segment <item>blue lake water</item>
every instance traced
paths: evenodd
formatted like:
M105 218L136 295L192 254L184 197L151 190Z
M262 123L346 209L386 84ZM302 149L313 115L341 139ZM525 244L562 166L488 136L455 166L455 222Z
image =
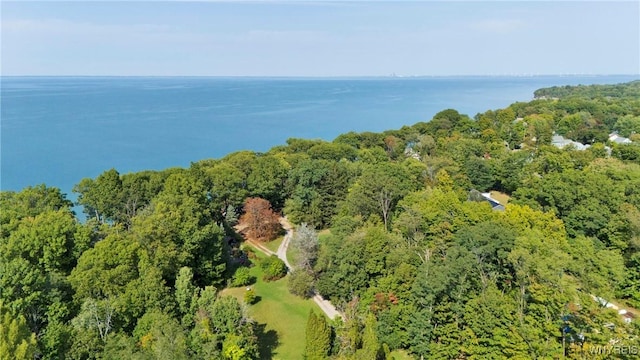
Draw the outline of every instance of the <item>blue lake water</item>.
M122 173L179 166L186 167L193 161L221 157L228 153L244 149L265 151L291 137L331 139L347 131L382 131L429 120L439 111L452 108L471 116L490 109L503 108L514 102L531 100L535 89L556 85L618 83L639 79L635 76L470 77L317 79L291 78L241 78L31 77L1 77L1 139L0 190L19 190L26 186L44 183L61 188L66 193L84 177L95 177L105 170L115 168Z

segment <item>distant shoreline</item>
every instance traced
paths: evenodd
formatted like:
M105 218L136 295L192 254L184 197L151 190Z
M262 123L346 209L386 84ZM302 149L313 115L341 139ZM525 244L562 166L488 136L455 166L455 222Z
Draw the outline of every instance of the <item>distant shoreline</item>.
M480 75L476 74L462 75L385 75L341 76L274 76L252 75L158 75L0 75L0 79L8 78L15 79L21 78L30 79L61 79L65 78L72 79L221 79L276 80L385 80L440 79L509 78L574 78L578 77L583 78L618 77L638 77L640 80L640 73L636 74L498 74Z
M304 77L214 77L6 76L2 76L2 142L0 186L3 190L17 190L40 183L58 187L69 193L74 185L84 177L95 177L107 169L115 168L122 173L189 166L191 161L220 158L230 153L248 149L259 152L284 144L288 138L322 139L328 141L346 132L379 132L428 121L439 111L452 108L471 117L478 113L502 108L516 102L533 100L535 90L545 87L602 83L612 84L639 80L640 75L590 76L549 75L542 76L368 77L352 78Z

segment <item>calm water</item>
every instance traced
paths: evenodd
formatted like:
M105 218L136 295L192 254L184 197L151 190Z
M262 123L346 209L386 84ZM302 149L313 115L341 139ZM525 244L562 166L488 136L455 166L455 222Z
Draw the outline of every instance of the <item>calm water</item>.
M19 190L25 186L43 183L59 187L67 194L82 177L94 177L112 167L123 173L148 169L162 169L175 166L189 166L191 161L221 157L228 153L244 149L265 151L291 137L331 139L347 131L380 131L431 119L434 114L446 108L453 108L471 116L489 109L503 108L516 101L529 101L535 89L555 85L616 83L634 80L639 76L594 76L588 77L494 77L331 79L220 78L84 78L2 77L1 82L1 166L0 189L5 190Z

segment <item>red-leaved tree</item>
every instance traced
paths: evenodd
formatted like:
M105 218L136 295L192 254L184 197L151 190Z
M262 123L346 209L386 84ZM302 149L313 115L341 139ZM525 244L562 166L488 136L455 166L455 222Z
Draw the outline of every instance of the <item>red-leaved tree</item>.
M275 239L281 231L281 228L278 215L272 210L271 205L267 200L255 197L246 199L244 205L244 213L240 219L240 224L246 227L246 235L250 238L262 241L269 241Z

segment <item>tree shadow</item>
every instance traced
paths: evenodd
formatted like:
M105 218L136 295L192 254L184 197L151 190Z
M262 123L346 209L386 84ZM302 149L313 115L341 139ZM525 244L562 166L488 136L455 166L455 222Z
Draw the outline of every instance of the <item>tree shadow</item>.
M274 352L275 348L279 345L279 341L277 332L274 329L266 330L266 324L256 324L255 327L256 335L258 339L258 347L260 355L260 359L272 359L276 353Z

